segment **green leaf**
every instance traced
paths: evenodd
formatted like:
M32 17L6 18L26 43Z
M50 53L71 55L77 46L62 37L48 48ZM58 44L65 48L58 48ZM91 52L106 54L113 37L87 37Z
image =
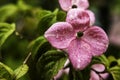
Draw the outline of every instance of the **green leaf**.
M60 51L52 50L50 51L49 51L42 55L39 59L38 63L37 64L37 68L39 72L40 78L40 80L50 80L57 74L60 69L62 69L67 58L66 57L64 53Z
M6 65L0 62L0 80L12 80L13 78L14 73L13 70Z
M120 59L118 59L117 62L120 67Z
M32 7L28 5L23 1L25 0L18 0L18 5L19 9L23 10L27 10L31 8Z
M120 80L120 66L117 66L110 68L110 70L109 70L112 75L114 80Z
M63 11L59 11L57 15L57 21L65 21L66 15L67 14Z
M117 60L115 58L114 56L110 56L108 57L109 63L110 63Z
M24 64L19 67L14 71L15 75L15 80L19 79L20 78L26 74L29 68L26 64Z
M82 79L88 77L86 76L86 77L83 77L83 74L81 73L81 71L72 71L72 75L73 75L73 80L86 80L86 79ZM88 80L88 79L87 80Z
M30 50L31 53L32 51L32 54L38 53L37 52L40 46L46 42L48 41L42 36L41 36L37 38L30 43L28 47Z
M40 20L38 24L38 30L41 36L42 35L43 35L46 30L54 23L60 21L65 21L66 15L66 13L62 11L60 11L57 9L56 8L53 12L47 11L42 11L44 12L40 14L44 16L39 18L41 19ZM47 14L42 14L45 13Z
M39 20L40 20L45 16L48 14L51 14L51 11L39 9L34 9L36 10L35 17Z
M42 36L41 36L37 38L30 43L28 47L28 53L31 52L32 53L31 58L29 61L30 62L29 66L31 70L30 70L29 74L33 76L36 77L34 79L39 75L36 75L37 73L36 66L36 62L37 64L38 60L42 55L43 54L49 50L53 49L53 47L51 47L51 46L47 40ZM34 65L34 66L33 67L33 65ZM34 75L33 75L33 74L34 74Z
M41 36L42 35L43 35L46 30L54 23L56 22L56 15L53 13L49 14L48 14L41 18L41 19L38 24L38 30Z
M53 12L53 14L57 15L59 10L57 7Z
M0 80L6 80L8 79L2 78L0 78Z
M15 5L11 4L7 5L6 5L0 8L0 22L2 22L6 20L7 18L12 16L13 15L17 12L17 7Z
M15 30L15 24L10 24L4 23L0 23L0 48L5 41Z
M101 62L98 63L104 63L102 64L106 65L107 69L109 66L110 65L108 60L106 56L105 55L101 55L101 56L95 58L97 59Z
M30 53L31 51L32 55L32 58L36 60L35 61L44 53L48 50L52 49L51 48L51 46L46 39L42 36L41 36L37 38L30 43L28 47Z

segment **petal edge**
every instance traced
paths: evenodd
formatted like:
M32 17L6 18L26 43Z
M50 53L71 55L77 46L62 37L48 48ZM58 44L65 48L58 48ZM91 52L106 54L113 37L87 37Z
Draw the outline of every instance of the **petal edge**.
M69 46L70 42L75 38L75 33L72 27L69 23L65 22L58 22L54 24L53 24L45 33L44 35L46 39L50 42L52 46L59 49L63 49Z
M74 39L70 44L68 48L67 47L67 51L70 61L75 69L78 70L82 70L91 62L92 56L90 53L90 46L85 42L81 39Z
M89 28L84 32L84 36L82 37L91 47L91 51L93 56L98 56L102 54L106 51L109 44L109 40L107 36L107 35L102 28L95 26L93 26Z

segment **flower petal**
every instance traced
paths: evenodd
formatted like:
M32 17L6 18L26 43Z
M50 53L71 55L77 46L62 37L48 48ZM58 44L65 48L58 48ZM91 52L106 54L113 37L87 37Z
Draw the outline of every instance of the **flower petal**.
M98 72L103 72L105 70L105 66L102 64L94 64L93 66L92 64L92 69L93 69Z
M89 3L88 0L59 0L60 7L65 11L67 11L73 8L71 7L74 5L78 6L76 7L82 9L83 9L83 10L88 8L89 7Z
M100 27L94 26L89 28L84 32L84 36L82 38L90 45L92 54L94 55L92 56L98 56L104 53L106 50L108 46L109 42L108 38L106 34Z
M86 30L89 26L90 20L90 18L88 14L85 10L82 10L78 8L74 9L72 9L68 11L66 19L67 22L71 24L76 31L82 31Z
M85 11L89 14L90 20L90 26L92 26L95 22L95 16L93 12L89 10L87 10Z
M91 61L92 55L90 53L90 47L87 43L80 39L74 39L70 44L66 51L67 51L69 58L74 68L77 70L77 69L80 70L84 69Z
M97 73L91 70L90 75L90 79L88 80L100 80L100 78Z
M109 73L105 72L107 73L104 73L100 74L101 77L106 80L109 76Z
M65 11L67 11L71 8L72 4L72 0L59 0L60 7Z
M87 9L89 7L89 3L88 0L72 0L73 2L72 3L73 5L77 5L78 8L83 9Z
M60 49L63 49L69 46L70 42L75 38L75 33L72 27L69 23L65 22L60 22L53 24L45 33L45 35L44 35L47 40L51 43L53 47Z

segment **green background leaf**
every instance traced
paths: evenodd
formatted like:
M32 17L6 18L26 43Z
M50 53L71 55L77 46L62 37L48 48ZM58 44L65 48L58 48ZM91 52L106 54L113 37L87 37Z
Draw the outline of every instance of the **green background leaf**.
M100 55L102 56L94 57L93 62L94 63L100 63L104 64L108 69L110 65L109 63L110 63L105 55Z
M37 64L37 68L39 72L40 79L43 80L49 80L53 78L58 72L61 68L62 69L67 58L66 57L64 53L60 51L52 50L50 51L49 51L42 55L39 60Z
M38 29L40 33L40 35L43 35L46 30L54 23L56 22L56 15L52 13L50 14L48 14L43 17L42 18L39 23L38 25Z
M14 71L15 75L15 78L16 80L20 78L26 74L29 68L26 64L24 64L19 67Z
M37 61L40 56L47 51L52 49L51 45L50 45L46 39L42 36L41 36L37 38L30 43L28 47L28 53L31 52L32 53L32 57L34 61Z
M13 5L14 4L11 4L4 6L0 8L0 22L1 22L5 21L8 17L14 16L12 15L16 14L17 10L17 6Z
M120 80L120 66L116 66L111 68L110 67L110 72L112 75L114 80Z
M42 36L41 36L37 38L30 43L28 47L30 53L31 52L34 58L34 56L35 56L37 52L41 45L42 45L46 42L48 41Z
M58 11L57 16L57 21L65 21L66 15L67 14L63 11Z
M0 62L0 80L4 80L4 79L8 80L12 80L13 78L14 73L13 70L6 65Z
M38 61L38 60L43 54L49 50L53 50L54 49L49 43L43 36L41 36L37 38L31 42L30 43L28 47L28 53L31 52L32 53L31 58L29 61L29 69L30 67L29 74L34 77L31 78L37 80L36 77L37 79L37 75L39 78L39 74L38 76L37 73L36 65ZM33 65L34 65L34 66L33 67Z
M60 11L57 9L56 9L52 12L48 12L47 10L47 14L40 13L43 14L43 18L42 16L38 24L38 28L40 35L43 35L46 30L53 24L56 22L61 21L65 21L66 15L66 13L62 11ZM43 12L45 12L44 10Z
M5 41L15 30L15 24L10 24L4 23L0 23L0 48Z

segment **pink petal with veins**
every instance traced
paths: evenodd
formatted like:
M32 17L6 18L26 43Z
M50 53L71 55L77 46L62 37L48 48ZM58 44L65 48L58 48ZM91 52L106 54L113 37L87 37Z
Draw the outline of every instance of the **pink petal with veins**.
M76 4L78 8L85 9L87 9L89 7L89 3L88 0L74 0L77 2L72 4Z
M92 64L92 69L93 69L98 72L103 72L105 70L105 66L102 64L94 64L93 66Z
M90 51L92 52L93 56L98 56L104 53L106 50L108 46L109 42L108 38L105 32L104 33L104 29L103 31L100 27L94 26L89 28L84 32L84 36L82 38L90 45L91 49Z
M68 11L66 19L66 22L70 23L76 31L82 31L86 30L89 26L90 22L90 16L89 18L88 12L87 12L84 10L82 10L78 8L74 9L72 9Z
M65 11L70 11L68 10L72 9L73 4L74 5L78 7L76 8L83 9L87 9L89 7L89 3L88 0L59 0L60 7Z
M88 14L90 18L90 26L92 26L95 22L95 16L93 12L89 10L86 10L86 11Z
M67 11L71 8L72 4L72 0L59 0L60 7L65 11Z
M72 27L69 23L65 22L60 22L53 24L45 33L45 35L44 35L47 40L51 43L53 47L60 49L63 49L69 46L70 42L75 38L75 33Z
M106 80L109 76L109 73L105 72L107 73L104 73L100 74L101 77Z
M105 70L105 66L102 64L95 64L93 65L92 65L91 69L92 67L92 69L90 73L90 80L98 80L105 79L106 80L108 78L109 74L110 73L104 72Z
M102 80L102 79L105 79L106 80L108 77L109 76L109 73L103 73L101 74L101 73L98 73L98 74L96 72L91 70L91 72L90 72L90 79L89 80ZM101 75L99 76L99 75ZM102 76L100 77L100 76ZM102 78L102 79L101 79Z
M91 70L90 75L90 79L88 80L100 80L100 78L97 73Z
M90 52L91 48L90 50L90 45L89 45L84 41L81 39L74 39L70 44L66 51L68 52L68 54L70 61L75 69L77 70L81 70L85 68L91 61L92 56Z

